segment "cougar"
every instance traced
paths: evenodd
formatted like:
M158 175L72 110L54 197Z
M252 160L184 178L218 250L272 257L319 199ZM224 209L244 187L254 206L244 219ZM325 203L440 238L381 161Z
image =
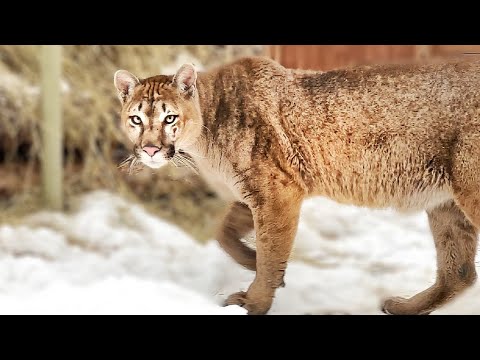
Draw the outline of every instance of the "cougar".
M217 236L220 245L235 261L257 274L247 291L231 294L225 303L243 306L251 314L266 314L270 308L277 288L282 285L298 222L302 200L312 196L324 196L342 203L372 208L394 208L400 211L426 210L437 251L437 275L434 285L410 298L391 297L383 302L382 309L387 314L428 314L474 283L476 277L475 260L480 214L480 61L450 61L439 64L366 66L323 72L288 69L268 58L242 58L206 72L197 73L193 65L185 64L173 76L161 75L141 79L122 69L115 73L114 82L122 104L121 113L123 129L134 144L134 157L151 168L158 168L173 160L191 156L205 178L231 205ZM241 239L253 229L256 235L256 251L246 245Z

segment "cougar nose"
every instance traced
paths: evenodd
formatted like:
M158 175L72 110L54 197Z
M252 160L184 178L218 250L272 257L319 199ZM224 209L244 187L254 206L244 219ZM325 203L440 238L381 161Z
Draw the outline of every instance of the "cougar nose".
M148 145L143 147L143 151L147 153L148 155L152 157L159 151L160 151L160 148L156 146Z

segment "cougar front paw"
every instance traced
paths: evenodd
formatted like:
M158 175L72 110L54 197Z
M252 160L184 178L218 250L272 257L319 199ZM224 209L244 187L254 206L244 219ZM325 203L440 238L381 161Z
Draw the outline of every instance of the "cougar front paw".
M255 300L249 297L248 292L237 292L229 296L225 302L225 306L230 305L238 305L248 310L248 315L262 315L267 313L270 308L272 303L272 299L262 299L258 298Z

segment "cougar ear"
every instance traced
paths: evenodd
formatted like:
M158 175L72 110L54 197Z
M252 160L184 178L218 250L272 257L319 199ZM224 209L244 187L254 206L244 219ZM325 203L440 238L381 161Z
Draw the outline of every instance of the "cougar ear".
M196 89L197 72L192 64L183 64L179 69L175 75L174 80L180 92L188 94L193 95Z
M138 85L140 82L136 76L125 70L119 70L115 72L114 79L114 84L118 92L118 95L122 103L126 101L129 96L131 96L136 85Z

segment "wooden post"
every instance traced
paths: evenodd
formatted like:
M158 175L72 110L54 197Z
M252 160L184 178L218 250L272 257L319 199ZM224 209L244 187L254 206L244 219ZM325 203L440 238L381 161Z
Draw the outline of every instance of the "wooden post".
M269 57L274 60L278 62L281 62L281 45L266 45L265 47L264 45L263 55Z
M63 210L63 129L61 115L61 92L60 88L61 72L61 46L55 45L43 45L41 56L42 118L42 145L43 152L41 155L41 164L43 193L46 206L53 210Z
M229 63L233 61L234 58L233 53L233 45L226 45L225 54L225 63Z
M415 56L417 61L425 60L430 58L432 55L432 46L430 45L416 45L415 48Z
M272 56L275 61L281 63L283 59L282 58L282 45L273 45L273 54Z

